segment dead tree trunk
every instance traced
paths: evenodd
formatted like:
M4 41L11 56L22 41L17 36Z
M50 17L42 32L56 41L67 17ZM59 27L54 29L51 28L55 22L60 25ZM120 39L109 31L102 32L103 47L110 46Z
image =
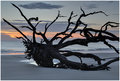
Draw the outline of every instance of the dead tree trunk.
M27 49L25 53L27 55L26 58L29 59L34 59L34 60L38 65L39 66L47 67L62 68L68 68L84 70L103 70L108 69L108 65L119 60L119 57L117 57L103 64L100 62L106 60L88 52L87 54L83 53L70 51L62 50L61 49L65 47L77 44L77 45L81 45L88 46L88 44L92 42L96 43L98 42L102 42L106 45L114 50L119 54L119 51L112 45L107 42L107 40L114 41L119 41L119 37L115 36L112 32L111 34L108 30L107 31L108 27L119 27L119 24L115 22L108 22L102 26L100 30L95 29L91 28L87 28L87 24L83 23L81 20L82 17L85 17L96 14L101 13L107 16L103 11L94 12L86 14L81 7L82 14L78 15L74 15L73 11L71 12L69 17L68 20L68 24L65 30L56 34L56 35L49 40L47 39L46 35L45 35L49 27L54 23L55 23L58 18L63 17L65 17L60 14L60 11L58 11L58 14L56 18L50 23L45 25L45 31L43 32L38 32L37 33L36 28L41 21L38 21L38 17L34 18L31 18L27 19L25 15L22 12L19 7L18 8L15 4L11 4L18 9L22 17L25 19L29 26L21 26L22 28L26 28L33 32L33 36L32 41L15 26L13 25L9 22L7 20L3 19L6 23L18 31L22 36L23 37L17 37L18 39L22 39L24 45ZM85 63L82 63L82 59L80 58L90 58L95 60L98 64L97 66L93 65L89 65ZM79 33L79 35L84 37L84 39L80 38L75 39L66 41L66 39L69 39L75 33ZM66 57L70 56L74 56L73 55L79 58L80 60L80 62L74 62L67 59ZM36 42L36 38L35 35L40 35L42 38L40 43ZM57 59L61 62L57 64L55 64L53 63L53 59ZM79 18L75 21L77 22L72 22L72 18L75 18L73 17L77 17ZM60 39L61 40L57 43L59 44L53 44L54 41L58 39ZM33 20L34 20L37 22L35 26L30 22ZM78 28L80 25L84 25L84 28L82 29L78 29ZM74 27L72 30L69 26L74 25ZM45 42L44 44L42 43ZM61 36L62 34L62 38Z

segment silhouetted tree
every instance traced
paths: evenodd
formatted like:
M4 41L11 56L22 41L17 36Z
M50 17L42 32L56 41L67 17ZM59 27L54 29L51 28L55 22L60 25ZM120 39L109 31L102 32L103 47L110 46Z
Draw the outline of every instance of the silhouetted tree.
M29 59L34 59L38 66L48 67L63 68L68 68L86 70L102 70L109 69L108 65L114 62L119 60L119 57L113 58L105 63L101 64L103 63L100 62L105 60L93 54L89 53L84 53L76 52L65 50L61 50L62 48L73 45L77 44L78 45L88 46L89 43L95 43L102 42L106 45L114 50L115 50L115 52L119 54L119 51L112 45L107 42L107 40L114 41L119 41L119 37L118 37L112 33L111 34L108 30L108 27L119 27L119 24L115 22L108 22L103 25L100 30L86 27L88 26L88 25L81 21L81 18L96 14L101 13L107 16L103 11L94 12L86 14L82 8L80 9L82 12L83 13L79 15L75 15L73 11L71 12L67 23L68 23L66 28L64 31L60 32L55 35L50 39L49 40L46 36L46 33L49 27L54 23L55 23L58 18L63 17L65 17L60 14L60 11L58 11L58 15L57 16L51 23L47 23L45 26L45 31L43 32L37 32L36 28L41 21L38 20L38 17L33 17L28 19L22 12L19 7L18 8L15 4L11 4L18 9L21 15L27 22L29 26L21 26L22 28L26 28L32 31L32 40L30 39L21 31L15 26L9 22L7 20L3 19L6 23L18 31L22 36L23 37L17 37L18 39L22 39L24 45L27 49L25 53L27 55L26 58ZM90 58L95 60L98 64L97 66L95 65L89 65L85 63L83 63L81 58ZM80 62L74 62L67 59L68 56L75 56L79 58L80 60ZM79 33L80 36L84 37L84 39L82 38L78 38L71 40L67 40L75 33ZM42 37L41 42L37 42L36 39L36 35L40 35ZM58 64L54 64L53 61L53 59L58 59L60 62ZM78 17L76 21L74 22L72 22L72 18L75 18L73 17ZM54 41L58 39L60 39L58 43L57 44L53 44ZM85 26L84 27L83 29L79 29L77 28L81 25ZM36 25L33 25L31 21L33 21L33 20L37 22ZM70 28L71 25L74 25L74 29Z

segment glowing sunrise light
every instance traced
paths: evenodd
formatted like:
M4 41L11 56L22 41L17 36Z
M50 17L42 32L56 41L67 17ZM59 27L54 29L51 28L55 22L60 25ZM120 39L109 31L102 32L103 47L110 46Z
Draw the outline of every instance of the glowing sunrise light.
M11 38L22 37L22 36L19 32L11 31L2 30L1 33L2 33L11 37ZM24 32L25 35L30 36L32 36L30 34L32 33L29 32Z
M2 30L1 33L7 35L11 37L11 38L22 37L22 36L19 32L15 31L10 31ZM60 33L58 32L46 32L46 36L47 38L51 38L55 36L57 34L55 33ZM75 38L84 38L78 34L80 33L76 33L72 35L74 39ZM27 36L31 36L32 38L32 32L25 31L27 32L22 32ZM36 35L36 37L40 37L41 39L41 36L37 35ZM60 35L60 37L64 37L64 35ZM68 31L67 33L69 33ZM42 31L42 33L43 33L43 32Z

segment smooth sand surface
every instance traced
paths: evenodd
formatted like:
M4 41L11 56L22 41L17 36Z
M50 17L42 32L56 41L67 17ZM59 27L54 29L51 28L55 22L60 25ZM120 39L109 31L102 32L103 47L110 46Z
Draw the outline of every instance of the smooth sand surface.
M33 65L34 64L29 64L25 62L20 62L20 60L25 60L24 55L2 55L1 58L1 79L4 80L118 80L119 78L119 62L116 62L110 65L111 68L110 71L105 70L97 71L83 71L79 70L65 69L48 68L40 67Z

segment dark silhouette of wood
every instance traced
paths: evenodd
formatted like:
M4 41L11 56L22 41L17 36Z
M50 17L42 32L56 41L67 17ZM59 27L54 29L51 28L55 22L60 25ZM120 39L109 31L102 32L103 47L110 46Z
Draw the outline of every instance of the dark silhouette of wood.
M103 64L102 63L101 61L103 61L107 59L98 57L99 56L89 53L87 53L75 52L67 50L61 50L62 48L73 45L77 44L78 45L88 46L88 44L94 42L94 43L101 42L102 42L109 47L113 49L119 54L119 51L112 45L107 42L107 40L114 41L119 41L119 37L108 31L108 27L119 27L119 23L113 22L108 22L103 25L100 30L95 29L91 28L87 28L88 25L81 21L81 18L100 13L104 14L105 16L109 16L102 11L94 12L86 14L82 8L80 9L82 12L83 13L79 15L75 15L73 11L71 12L69 17L67 26L65 30L58 33L50 39L48 40L49 39L45 35L49 27L53 24L61 17L65 17L60 14L60 11L58 11L58 14L56 18L50 23L46 23L44 32L39 31L38 33L36 29L36 28L41 21L39 21L38 17L33 17L28 19L22 12L19 7L18 8L15 4L11 4L18 9L22 17L25 19L29 26L19 26L22 28L26 28L33 32L33 34L32 41L15 26L11 24L11 23L4 19L3 20L9 25L18 31L24 37L15 37L23 40L23 43L24 45L27 49L25 53L27 59L34 59L34 60L38 65L39 66L47 67L60 68L68 68L84 70L105 70L105 69L109 70L108 64L109 65L114 62L119 61L119 57L112 58L107 62ZM95 60L98 64L99 65L90 65L83 63L82 59L84 58L90 58ZM71 40L67 40L75 33L79 33L79 35L85 37L83 38L79 38ZM80 60L80 62L74 62L67 59L68 56L75 56L79 58ZM42 37L41 42L37 42L36 40L36 36L34 35L39 35ZM53 59L57 59L61 62L56 64L53 63ZM72 18L75 18L73 17L77 17L79 18L75 21L77 22L72 22ZM58 39L60 39L60 40L57 44L53 44L54 41ZM83 29L79 29L77 28L81 25L85 26L84 27ZM35 21L37 22L35 26L33 25L31 21ZM71 25L74 25L74 29L70 28ZM61 37L62 36L64 37Z

